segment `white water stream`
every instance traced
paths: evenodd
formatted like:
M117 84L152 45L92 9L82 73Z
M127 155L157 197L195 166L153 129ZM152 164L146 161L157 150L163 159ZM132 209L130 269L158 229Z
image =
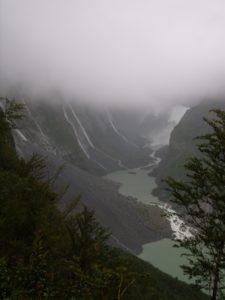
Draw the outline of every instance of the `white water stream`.
M79 138L78 133L75 126L69 117L63 105L63 108L64 116L67 122L69 123L73 130L76 140L77 140L80 147L87 158L89 159L90 157L87 151Z
M135 148L139 148L136 144L130 141L120 132L116 126L115 121L114 121L112 116L110 112L108 111L107 110L108 119L111 126L114 132L127 143L135 147Z
M106 176L106 178L111 180L120 184L119 191L122 195L135 197L139 201L151 205L156 205L162 209L162 211L173 212L172 208L167 204L159 200L156 196L152 195L152 191L156 186L155 178L148 175L152 170L157 167L161 159L155 156L155 151L150 156L151 158L151 162L144 166L138 168L114 172ZM164 239L159 241L150 243L143 245L143 250L139 257L151 263L163 271L181 280L188 281L188 277L184 276L180 265L186 263L185 257L181 257L181 254L185 252L184 249L178 249L173 247L174 243L171 239ZM181 238L185 236L191 236L190 228L183 229L183 221L177 217L173 216L168 219L175 238Z

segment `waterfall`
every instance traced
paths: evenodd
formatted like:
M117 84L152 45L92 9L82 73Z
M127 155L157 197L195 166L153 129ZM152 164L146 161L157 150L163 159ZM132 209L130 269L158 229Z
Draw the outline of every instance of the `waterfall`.
M45 135L40 126L33 116L32 115L32 114L28 106L26 104L26 108L28 112L30 117L33 121L38 129L40 133L42 138L45 145L49 146L49 144L48 137Z
M87 133L85 129L77 115L74 111L70 103L69 106L71 110L73 115L81 129L88 143L91 147L95 149L95 147L92 142Z
M72 128L77 141L78 141L78 143L83 152L88 159L90 159L90 157L88 153L82 143L80 139L79 138L77 131L73 123L69 118L64 106L63 105L63 110L64 116L67 122L69 123Z
M28 140L24 135L19 129L14 129L14 133L15 131L18 135L18 137L19 135L21 139L25 142L29 141Z
M127 143L137 148L138 148L138 146L132 142L131 142L120 132L119 131L116 126L112 117L111 113L108 110L107 113L108 119L110 124L113 129L114 132Z

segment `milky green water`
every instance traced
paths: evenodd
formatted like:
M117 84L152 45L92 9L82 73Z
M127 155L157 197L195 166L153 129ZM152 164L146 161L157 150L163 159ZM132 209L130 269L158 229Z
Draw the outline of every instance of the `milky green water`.
M183 272L180 266L186 263L187 261L185 257L181 257L181 254L185 251L182 249L174 248L173 246L174 242L169 239L165 239L155 242L148 243L143 246L143 250L139 257L149 262L156 267L172 276L184 281L189 282L188 277L183 275ZM142 202L146 204L154 202L155 203L160 203L159 199L151 194L152 190L156 187L155 178L148 176L149 170L141 169L132 169L134 170L126 171L128 170L114 172L107 175L106 178L118 183L120 183L119 191L122 195L135 197L137 200Z
M157 186L155 182L155 178L153 177L148 176L149 170L141 169L133 169L129 171L125 170L126 171L119 171L108 174L105 178L109 179L113 181L121 184L119 188L119 192L123 195L127 196L131 196L142 202L146 204L148 204L152 202L160 203L157 197L156 197L151 194L152 190Z
M150 243L143 245L143 250L139 257L149 262L155 266L159 269L169 274L174 277L176 277L181 280L186 282L190 282L187 276L183 274L183 271L180 266L187 263L187 259L180 254L185 253L185 249L175 248L173 247L174 243L171 239L164 239L159 241Z

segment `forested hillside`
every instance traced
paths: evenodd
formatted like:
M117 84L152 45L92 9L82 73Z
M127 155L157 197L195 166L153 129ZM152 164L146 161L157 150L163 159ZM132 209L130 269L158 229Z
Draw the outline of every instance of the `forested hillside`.
M104 226L112 231L111 242L125 249L130 249L131 253L137 254L141 252L142 244L160 239L169 235L154 224L154 213L150 210L146 211L146 207L133 198L124 196L119 193L117 185L95 173L97 165L96 161L106 168L103 173L110 172L115 168L124 169L124 156L129 157L134 165L143 165L151 160L148 155L150 149L140 147L145 140L139 137L138 133L133 133L130 125L133 118L127 115L123 112L112 114L116 121L114 130L111 120L105 110L98 110L73 103L69 104L66 100L59 99L56 94L55 98L48 97L45 102L35 98L22 101L24 103L23 118L17 122L17 128L12 130L17 154L26 160L30 159L35 152L46 158L47 168L50 176L54 176L54 172L63 164L64 168L56 179L53 189L60 193L68 184L67 193L63 194L59 205L63 208L74 194L82 193L81 202L95 211L96 219ZM130 148L132 141L140 145L139 150L134 145ZM66 114L71 117L69 124L65 118ZM85 156L82 147L89 154L89 158ZM126 133L127 141L122 134L122 132ZM114 131L115 127L118 132ZM129 132L132 132L130 137Z
M17 110L21 108L17 104L8 102L5 107L5 111L0 110L0 199L1 203L0 220L0 299L76 299L81 300L118 299L162 299L166 300L173 299L206 299L206 297L193 288L170 277L157 270L150 265L129 254L106 245L109 234L95 219L94 212L85 207L75 214L70 214L78 202L78 197L74 197L68 207L62 211L58 211L57 204L61 196L51 190L51 185L56 178L49 178L46 182L46 166L44 160L40 157L35 155L28 161L17 157L11 132L15 118L20 118Z

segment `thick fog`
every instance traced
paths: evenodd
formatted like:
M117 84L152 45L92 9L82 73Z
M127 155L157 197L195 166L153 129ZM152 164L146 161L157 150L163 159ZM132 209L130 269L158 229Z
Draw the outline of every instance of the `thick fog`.
M219 0L39 0L0 0L0 79L2 91L11 86L23 86L31 92L43 94L55 89L61 90L62 94L78 100L103 104L112 104L126 107L139 106L149 106L159 110L173 104L186 104L207 97L216 97L224 93L225 65L225 0Z

